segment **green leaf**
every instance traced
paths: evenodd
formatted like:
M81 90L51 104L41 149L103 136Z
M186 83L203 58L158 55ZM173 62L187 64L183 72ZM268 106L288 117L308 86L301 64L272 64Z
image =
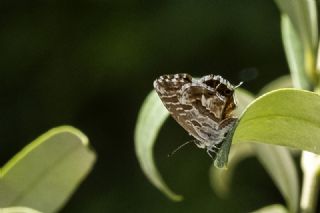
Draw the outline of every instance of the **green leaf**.
M228 165L229 169L226 171L218 170L211 168L211 180L216 190L220 195L225 196L228 191L233 171L238 164L244 159L250 156L255 153L260 161L272 178L282 194L286 200L288 204L289 208L295 212L297 208L298 198L298 181L296 169L294 165L293 160L288 150L281 147L262 145L264 144L247 144L243 147L239 146L240 147L235 146L231 151L230 157L231 159ZM283 85L283 82L287 83L289 78L285 78L281 78L264 88L264 90L272 90L272 89ZM247 96L247 101L242 101L243 107L247 105L253 100L253 96ZM247 110L242 117L240 123L246 117ZM237 128L241 128L240 124Z
M281 147L259 144L235 144L231 150L230 157L230 162L228 165L229 170L220 170L211 168L211 182L218 194L225 196L228 192L233 172L235 168L242 160L255 154L270 175L284 197L291 211L296 213L298 201L298 180L296 168L290 153L287 149ZM284 83L288 83L288 79L286 76L285 78L281 78L269 84L264 90L271 90L283 85ZM247 96L247 101L242 101L243 107L249 104L253 100L253 96ZM241 123L245 119L247 111L246 111L240 121ZM234 146L236 145L247 145L245 146ZM237 128L241 128L240 124Z
M38 211L30 208L24 207L10 207L8 208L0 208L0 212L3 213L42 213Z
M260 90L259 94L262 95L273 90L284 88L292 88L293 86L292 79L290 75L283 75L285 76L281 76L276 79L272 81L266 85Z
M282 28L283 40L285 48L290 69L293 75L293 79L296 87L306 89L311 88L310 84L305 86L306 81L317 83L318 79L316 68L316 58L318 46L318 32L317 9L316 0L275 0L281 12L282 18ZM299 80L298 76L303 77ZM300 69L297 69L297 63Z
M232 148L230 154L230 161L228 165L228 170L217 169L212 166L210 170L210 178L212 187L216 192L216 193L222 197L226 197L228 195L231 182L234 171L241 161L251 156L256 155L278 188L285 199L290 210L290 212L297 212L298 204L299 187L297 171L292 157L291 156L289 151L283 147L279 147L275 146L260 144L253 144L244 143L240 144L235 144Z
M216 192L216 193L222 197L226 197L228 195L231 182L234 171L240 162L249 157L256 155L266 170L273 180L286 201L287 205L291 211L289 212L297 212L298 206L299 185L297 171L292 157L290 153L286 148L272 145L258 144L241 143L239 144L233 144L230 154L230 161L228 164L228 170L217 169L212 166L210 170L210 178L212 187Z
M1 170L0 175L0 207L21 206L27 206L47 213L56 212L61 208L70 197L76 188L87 175L91 169L95 159L95 153L90 149L87 137L77 129L67 126L63 126L50 130L28 145L11 159Z
M252 148L252 144L246 143L242 143L240 144L236 144L232 145L229 156L229 160L227 169L217 169L213 164L211 167L209 173L210 182L212 187L217 194L221 197L225 198L229 194L232 178L235 170L239 163L245 159L249 157L254 156L254 149Z
M247 107L254 99L254 95L248 91L244 89L240 88L237 88L235 92L235 94L237 102L237 107L235 111L235 115L238 117L242 116L241 115Z
M235 129L237 125L238 121L235 121L234 125L231 128L227 134L227 136L223 139L221 147L214 158L214 166L220 169L227 169L229 154L232 142L232 138L234 134Z
M296 1L288 0L275 0L276 3L281 11L282 14L286 14L289 18L293 25L296 31L301 39L304 46L312 48L314 51L318 44L318 34L317 11L317 6L315 0L294 0Z
M212 187L216 192L216 193L222 197L226 197L228 195L234 170L239 163L243 160L254 155L256 155L274 182L285 199L288 206L291 212L297 212L298 206L299 185L297 171L292 157L290 153L286 148L272 145L258 144L241 143L239 144L234 144L231 150L230 155L230 161L228 165L228 170L217 169L212 166L210 170L210 178Z
M293 83L296 88L308 89L310 88L310 84L305 70L304 59L304 54L303 45L299 39L297 34L292 25L288 16L286 15L282 15L281 17L282 37L288 63L291 72Z
M260 209L252 212L253 213L289 213L289 212L286 208L279 204L275 204L273 205L267 206Z
M235 143L244 142L251 142L264 143L276 145L280 145L298 149L305 150L319 154L320 152L320 143L317 142L320 140L320 116L317 116L320 108L320 97L317 93L294 89L280 89L266 94L260 97L250 104L240 120L232 141Z
M299 185L298 176L295 164L293 159L288 149L278 146L262 144L256 144L252 147L254 148L258 158L274 182L284 198L291 213L292 212L297 212L298 208L299 198Z
M176 194L172 191L168 187L163 180L155 165L153 155L153 148L156 141L156 138L161 127L169 114L167 110L163 105L161 101L155 91L152 91L147 97L144 102L142 107L139 113L137 122L135 130L135 151L141 167L143 171L152 184L171 199L175 201L179 201L183 198L181 196Z

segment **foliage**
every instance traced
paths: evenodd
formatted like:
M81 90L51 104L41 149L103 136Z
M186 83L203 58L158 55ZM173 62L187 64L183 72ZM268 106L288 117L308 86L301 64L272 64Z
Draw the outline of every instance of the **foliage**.
M239 110L240 120L236 127L232 140L233 145L230 154L229 170L219 170L213 166L210 170L211 183L216 192L222 196L226 196L230 190L229 186L233 171L240 161L248 157L255 155L269 174L286 201L286 206L274 205L263 208L255 212L315 212L316 204L318 180L319 176L320 132L320 119L317 115L320 108L319 81L319 74L317 57L318 43L318 30L316 2L312 0L299 0L295 1L287 0L274 0L281 11L281 22L283 42L291 74L292 84L288 77L283 77L272 82L264 88L256 99L248 92L240 89L235 93L239 101ZM176 201L181 198L171 191L164 182L153 161L153 147L158 133L168 115L168 113L154 92L151 92L141 108L135 131L135 141L136 155L145 174L152 183L170 198ZM304 176L300 206L299 208L300 188L297 171L297 166L294 162L291 149L302 150L302 161ZM293 85L296 89L279 89Z
M29 144L1 168L0 173L0 206L3 212L39 212L35 210L43 212L57 212L71 196L77 187L88 174L93 166L96 157L94 152L89 147L88 139L81 131L69 126L62 126L53 129L44 134Z

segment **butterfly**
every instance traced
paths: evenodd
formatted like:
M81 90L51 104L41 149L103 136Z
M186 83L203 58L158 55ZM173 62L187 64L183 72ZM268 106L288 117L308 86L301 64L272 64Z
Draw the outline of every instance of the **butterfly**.
M179 73L181 74L163 75L161 76L154 81L154 87L161 100L173 118L192 136L197 140L194 141L198 148L206 149L206 150L210 157L212 157L211 152L216 153L229 132L234 126L238 119L233 113L237 105L234 92L242 83L235 86L219 75L207 75L197 79L186 73Z

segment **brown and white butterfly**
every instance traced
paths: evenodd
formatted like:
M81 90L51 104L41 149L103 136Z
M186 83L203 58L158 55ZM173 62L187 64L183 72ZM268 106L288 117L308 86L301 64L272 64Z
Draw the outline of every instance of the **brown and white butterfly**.
M180 73L182 74L164 75L154 81L154 87L163 103L170 113L173 118L191 135L196 139L195 144L200 148L206 149L208 154L212 157L210 152L215 152L217 150L228 133L233 127L238 119L232 114L236 107L236 103L234 95L234 89L241 85L234 86L228 81L218 75L206 75L197 80L188 74Z

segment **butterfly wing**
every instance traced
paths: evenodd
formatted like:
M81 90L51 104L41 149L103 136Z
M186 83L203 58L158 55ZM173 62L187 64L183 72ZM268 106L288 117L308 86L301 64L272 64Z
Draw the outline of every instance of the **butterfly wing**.
M221 142L223 137L224 133L219 130L219 124L221 120L221 115L225 103L222 98L217 96L217 91L213 88L205 84L199 80L193 80L191 76L187 74L176 74L174 75L165 75L160 77L154 82L154 86L160 98L174 119L188 132L199 141L203 143L198 146L204 148Z
M223 96L214 88L202 83L195 79L191 84L184 85L178 93L178 99L180 104L187 105L191 106L192 108L186 112L186 123L188 123L190 128L192 128L201 139L207 148L213 147L217 144L221 143L228 128L221 128L220 124L224 123L223 127L227 127L223 121L225 115L223 114L227 99Z
M164 75L160 77L154 81L154 87L160 98L167 109L173 118L188 132L197 139L200 140L202 139L197 135L195 129L186 121L192 117L188 112L193 108L190 104L183 104L179 101L178 96L179 96L179 92L183 86L188 85L192 83L192 77L187 74L177 74L173 75Z

